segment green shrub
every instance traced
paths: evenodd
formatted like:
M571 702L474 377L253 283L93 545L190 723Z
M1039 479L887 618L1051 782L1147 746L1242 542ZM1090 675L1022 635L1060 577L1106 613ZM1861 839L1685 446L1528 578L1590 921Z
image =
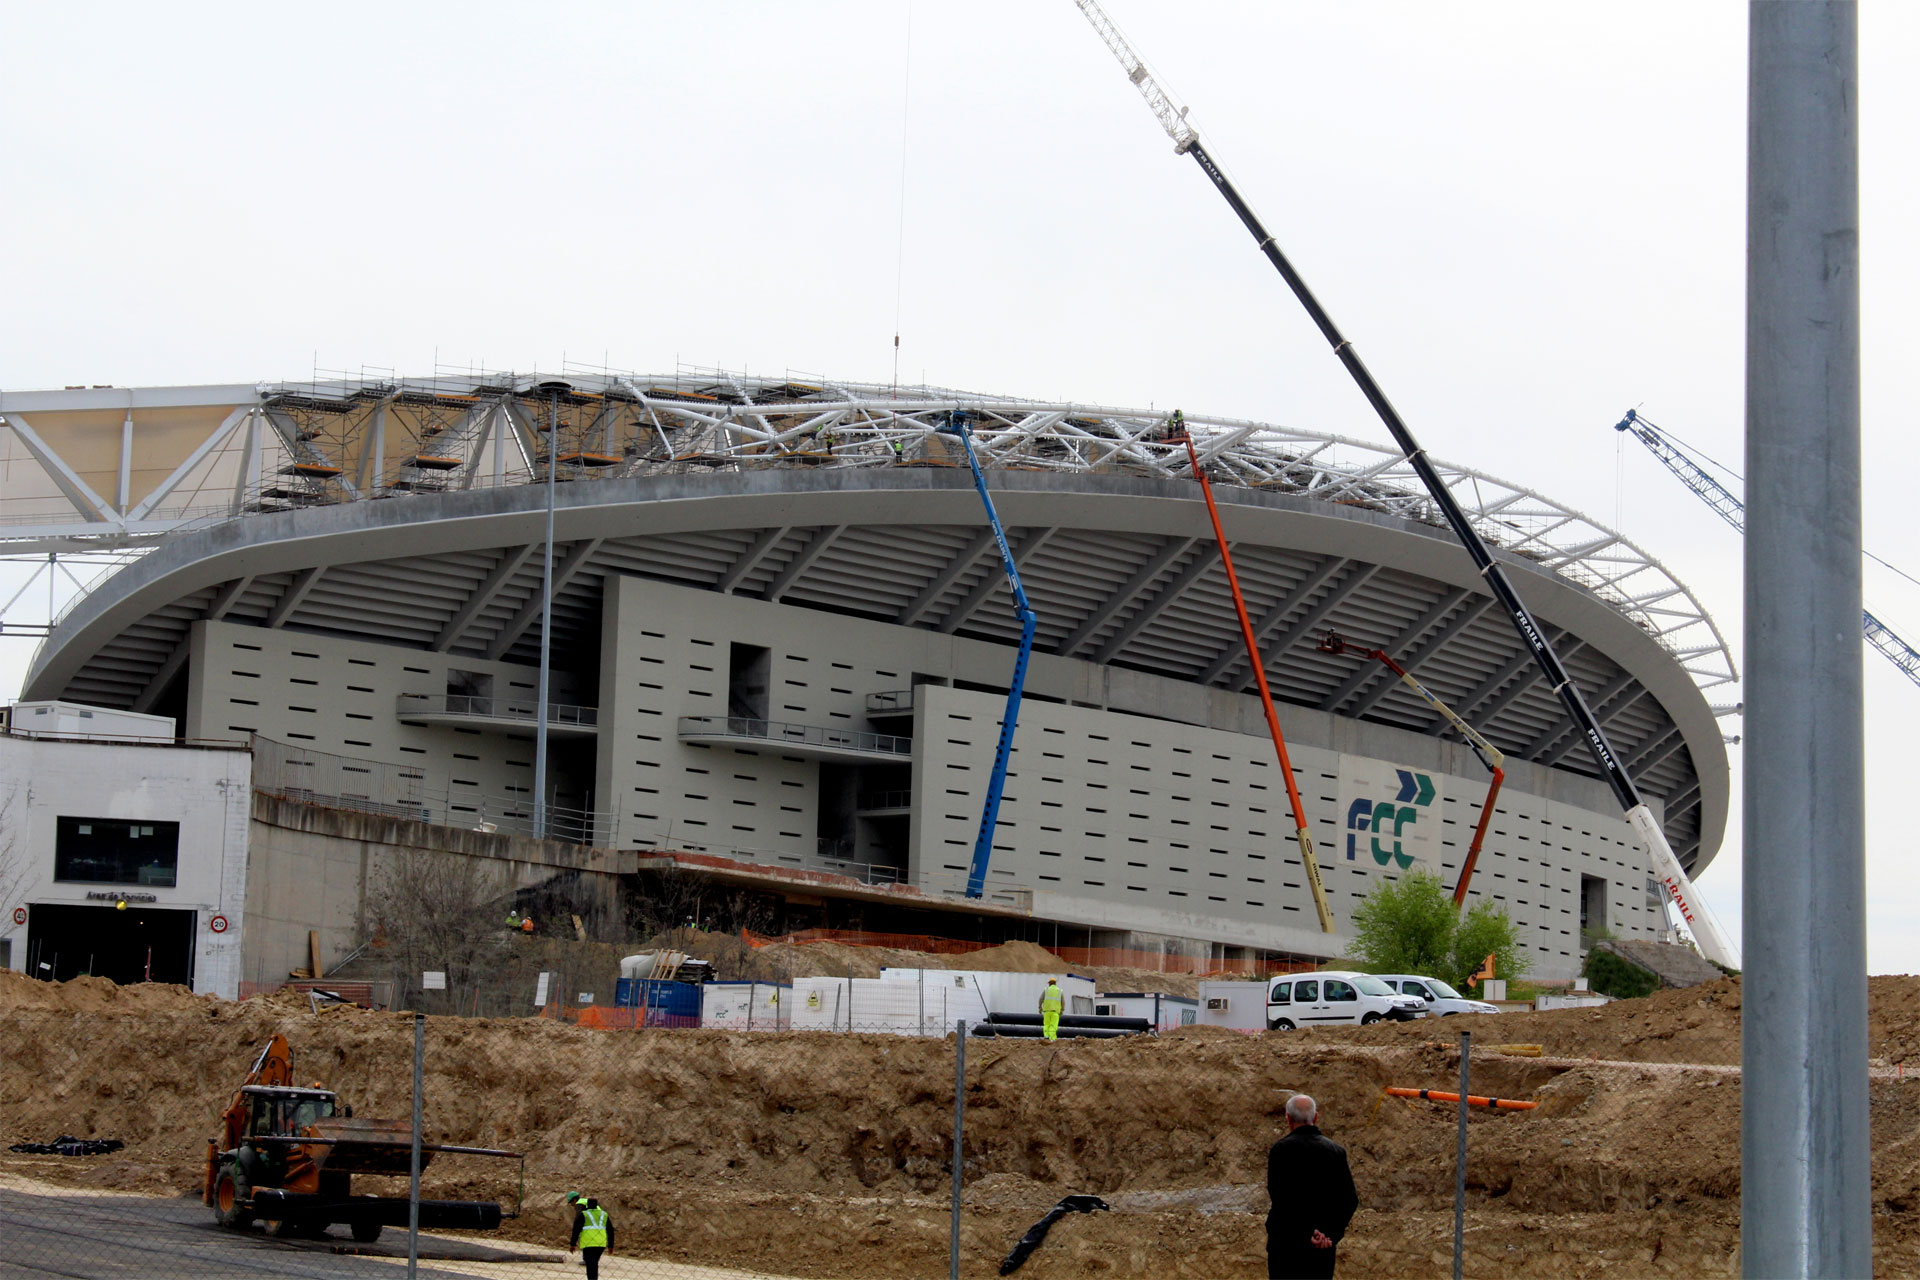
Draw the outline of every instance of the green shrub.
M1661 989L1661 981L1649 971L1609 951L1596 949L1588 952L1582 970L1592 991L1623 999L1643 997Z

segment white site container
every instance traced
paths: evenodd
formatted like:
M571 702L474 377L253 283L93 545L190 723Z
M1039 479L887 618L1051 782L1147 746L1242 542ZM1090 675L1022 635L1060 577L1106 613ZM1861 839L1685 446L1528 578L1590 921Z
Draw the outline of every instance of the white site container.
M12 731L37 735L174 741L177 735L174 718L58 701L18 702L9 709L8 723Z
M1057 980L1067 998L1065 1012L1072 1014L1093 1014L1097 987L1093 980L1064 972L1012 972L936 969L888 968L882 970L882 981L923 983L929 991L941 987L974 992L981 1008L989 1012L1037 1014L1041 995L1051 978Z
M1216 1026L1245 1031L1262 1031L1266 1029L1268 983L1264 981L1222 980L1203 980L1198 985L1197 1021L1199 1025Z
M986 1007L972 985L933 982L933 976L942 971L928 971L928 983L893 979L795 978L789 1002L789 1026L794 1030L831 1030L938 1036L948 1034L962 1017L970 1023L986 1020Z
M1534 1010L1541 1011L1575 1008L1598 1007L1611 1002L1612 997L1603 994L1590 992L1570 992L1562 995L1542 994L1534 1000Z
M749 981L730 981L705 983L701 990L701 1027L712 1029L759 1031L785 1030L788 1026L788 1009L791 1002L791 988L780 984Z
M1198 1001L1194 998L1155 992L1143 993L1101 993L1095 997L1093 1011L1096 1015L1141 1018L1146 1018L1156 1032L1175 1030L1182 1026L1195 1025L1198 1020Z

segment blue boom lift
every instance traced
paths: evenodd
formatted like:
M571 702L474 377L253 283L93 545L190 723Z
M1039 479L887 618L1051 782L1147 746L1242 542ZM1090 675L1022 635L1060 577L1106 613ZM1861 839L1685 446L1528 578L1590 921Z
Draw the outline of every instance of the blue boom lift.
M974 449L969 411L953 410L940 430L958 437L975 482L1005 570L1022 631L980 826L968 873L966 897L982 898L1023 691L1024 682L1038 619L1030 605Z

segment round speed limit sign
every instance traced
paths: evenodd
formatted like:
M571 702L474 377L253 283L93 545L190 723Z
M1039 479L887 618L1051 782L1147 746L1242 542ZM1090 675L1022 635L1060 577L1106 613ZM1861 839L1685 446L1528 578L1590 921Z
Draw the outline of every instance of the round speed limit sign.
M28 910L23 906L14 908L12 915L13 923L17 925L22 925L26 923L28 919Z
M209 929L216 934L223 933L228 929L229 922L224 915L216 914L209 921Z

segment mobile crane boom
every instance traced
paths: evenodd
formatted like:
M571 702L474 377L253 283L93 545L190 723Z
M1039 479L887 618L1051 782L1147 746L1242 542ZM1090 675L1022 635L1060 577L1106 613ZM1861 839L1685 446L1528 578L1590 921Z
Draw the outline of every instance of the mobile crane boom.
M1694 911L1692 883L1585 699L1501 568L1367 367L1271 235L1203 145L1186 118L1186 111L1160 86L1094 0L1074 0L1117 59L1175 145L1176 154L1189 154L1253 236L1259 249L1285 281L1388 430L1465 550L1573 721L1629 822L1647 845L1656 870L1708 958L1729 966L1738 965L1734 952L1705 910Z
M953 410L940 430L958 437L971 471L1006 573L1022 632L983 809L981 823L969 868L966 897L982 898L1020 708L1025 677L1038 620L1026 597L1017 567L989 493L972 442L972 429L965 410Z
M1697 464L1683 448L1635 410L1630 408L1614 428L1639 440L1662 464L1734 529L1744 535L1744 503L1713 475ZM1916 684L1920 684L1920 653L1883 624L1869 611L1863 610L1863 635L1868 642Z

